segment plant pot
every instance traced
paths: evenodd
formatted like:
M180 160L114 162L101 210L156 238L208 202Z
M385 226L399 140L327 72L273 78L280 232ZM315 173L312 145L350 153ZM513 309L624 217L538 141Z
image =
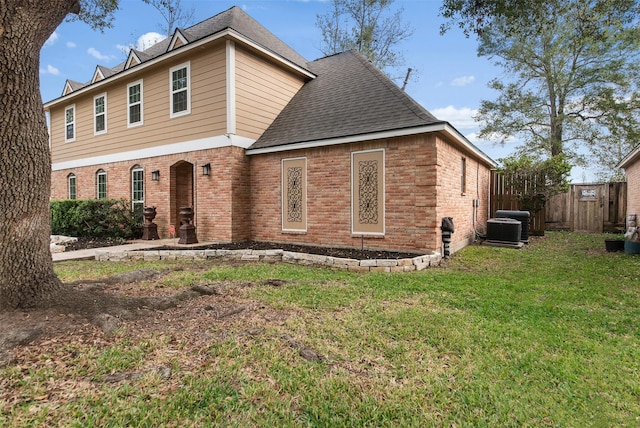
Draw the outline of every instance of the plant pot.
M640 242L630 241L624 241L624 250L626 254L640 254Z
M607 252L613 252L624 251L625 247L624 248L625 241L617 239L605 239L605 248Z

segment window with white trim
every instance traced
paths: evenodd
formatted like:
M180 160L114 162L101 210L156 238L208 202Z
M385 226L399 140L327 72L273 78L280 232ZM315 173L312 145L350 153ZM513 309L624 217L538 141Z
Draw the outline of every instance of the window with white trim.
M176 117L190 113L190 63L185 63L170 69L170 117Z
M94 98L94 135L98 135L103 134L107 132L107 97L106 92L95 97Z
M143 124L143 81L142 80L132 83L127 86L128 123L128 127L138 126Z
M77 188L76 183L77 185L75 174L71 173L72 174L69 174L67 178L68 182L68 199L76 199L77 197Z
M101 169L96 172L96 195L97 199L107 199L107 173Z
M131 194L132 204L132 209L136 218L138 218L141 223L143 219L142 214L144 206L144 172L143 168L137 165L132 168L131 173L131 178L132 190Z
M65 142L70 142L75 141L76 130L75 129L76 120L75 115L75 105L72 105L65 108Z

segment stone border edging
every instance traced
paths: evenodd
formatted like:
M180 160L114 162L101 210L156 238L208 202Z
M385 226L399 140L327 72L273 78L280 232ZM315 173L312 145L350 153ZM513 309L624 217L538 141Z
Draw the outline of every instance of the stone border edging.
M442 258L438 252L408 259L370 259L360 260L286 251L280 249L266 250L254 250L250 249L234 250L217 249L203 250L163 250L111 251L104 249L95 251L95 259L99 261L154 260L202 260L222 258L245 261L281 262L304 265L312 265L325 266L357 272L405 272L422 270L430 266L439 266Z

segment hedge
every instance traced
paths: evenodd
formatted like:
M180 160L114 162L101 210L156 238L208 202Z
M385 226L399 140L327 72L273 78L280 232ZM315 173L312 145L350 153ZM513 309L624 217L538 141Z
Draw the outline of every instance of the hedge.
M89 200L56 200L50 202L52 234L78 237L135 239L140 237L142 232L141 216L134 213L131 208L131 202L124 199L91 199Z

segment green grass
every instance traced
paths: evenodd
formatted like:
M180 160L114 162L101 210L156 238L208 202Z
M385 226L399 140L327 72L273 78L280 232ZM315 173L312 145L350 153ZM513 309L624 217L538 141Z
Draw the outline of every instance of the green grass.
M604 251L603 235L550 233L519 251L478 245L465 248L440 268L405 274L362 274L281 264L248 264L235 267L216 265L202 271L181 271L163 279L167 284L216 283L238 284L237 296L284 315L270 318L259 313L251 320L265 330L259 336L244 335L248 323L239 319L227 325L212 322L201 326L211 339L198 346L151 334L145 341L133 343L124 332L107 345L68 343L61 353L75 356L62 366L45 362L57 359L49 354L29 370L11 365L0 370L0 379L27 396L42 395L55 384L90 382L90 387L73 389L72 399L36 403L27 399L17 403L0 402L0 426L330 426L351 427L374 426L480 426L565 426L569 427L640 426L640 257ZM143 267L163 267L159 264L77 262L56 265L61 277L75 278L81 273L97 277ZM115 384L97 382L105 373L140 369L148 360L159 359L173 369L169 381L149 372L142 377ZM308 362L282 339L285 333L327 357L322 363ZM279 286L259 285L267 279L281 279L287 282Z

